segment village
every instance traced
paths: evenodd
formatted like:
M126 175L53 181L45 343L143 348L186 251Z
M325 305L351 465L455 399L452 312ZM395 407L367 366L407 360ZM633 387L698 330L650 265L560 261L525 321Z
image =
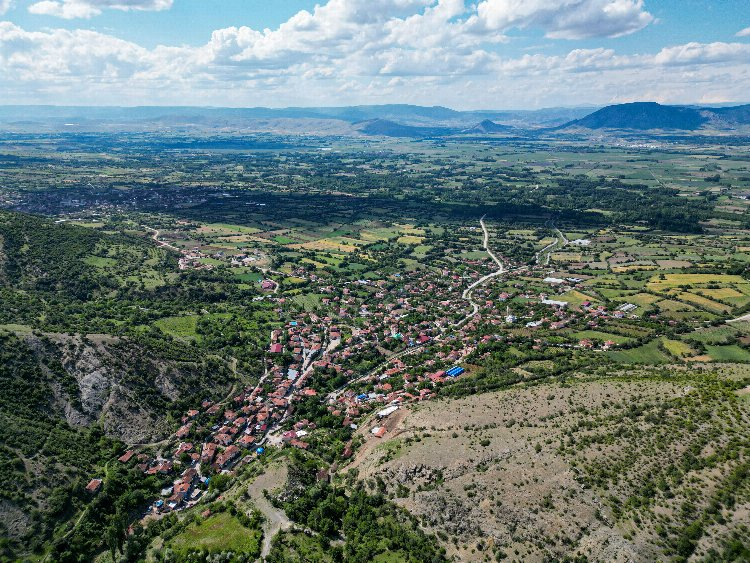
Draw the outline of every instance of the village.
M301 402L311 400L322 403L350 437L338 455L343 464L355 451L352 436L361 424L368 424L372 439L384 438L388 428L381 422L405 404L431 400L438 387L474 369L464 361L482 345L503 340L527 339L535 350L552 347L607 351L617 343L584 338L572 344L535 336L540 329L547 334L573 325L593 329L610 319L638 319L635 305L626 302L613 311L585 300L573 307L561 296L580 287L585 278L556 271L541 265L516 267L490 253L491 259L463 259L462 275L444 269L431 276L431 270L406 271L381 279L348 281L338 286L300 265L291 274L310 283L306 291L325 296L320 300L325 313L306 311L285 296L269 271L257 282L264 300L271 302L284 324L270 333L264 371L257 382L221 402L206 401L185 413L176 432L153 457L131 448L117 460L122 464L134 464L145 475L157 475L173 480L147 510L151 517L195 506L208 488L213 474L228 474L266 454L268 447L310 449L317 423L296 415ZM180 259L180 268L202 267L200 251L191 250ZM257 261L257 256L244 254L228 257L234 267ZM102 485L101 479L93 479L87 489L94 494ZM491 278L505 275L506 281L490 283ZM589 241L573 241L569 244L583 246ZM427 360L413 358L430 352Z

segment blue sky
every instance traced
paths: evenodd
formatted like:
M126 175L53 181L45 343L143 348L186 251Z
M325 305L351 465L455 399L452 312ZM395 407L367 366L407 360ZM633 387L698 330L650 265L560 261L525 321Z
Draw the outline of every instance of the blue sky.
M750 0L323 0L317 3L303 0L0 0L0 98L6 103L213 105L243 106L326 105L403 102L466 108L521 108L599 104L648 99L669 103L750 102L750 14Z

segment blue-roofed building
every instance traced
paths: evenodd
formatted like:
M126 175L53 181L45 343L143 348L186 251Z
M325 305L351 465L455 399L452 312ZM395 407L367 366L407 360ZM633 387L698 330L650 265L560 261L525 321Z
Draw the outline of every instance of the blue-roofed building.
M461 374L465 371L463 367L457 366L455 366L446 371L446 375L450 377L456 377Z

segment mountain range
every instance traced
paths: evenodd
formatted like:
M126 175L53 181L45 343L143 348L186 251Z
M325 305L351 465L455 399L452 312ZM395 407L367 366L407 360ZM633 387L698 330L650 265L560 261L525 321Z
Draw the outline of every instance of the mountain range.
M750 133L750 105L714 107L663 105L655 102L635 102L596 108L550 108L538 110L482 110L460 111L440 106L430 107L402 104L339 107L239 108L187 107L87 107L63 106L0 106L0 129L9 132L110 132L114 131L195 133L202 132L241 134L258 133L277 133L281 134L379 136L402 138L424 138L469 135L504 135L585 134L589 132L614 131L635 133L673 131Z

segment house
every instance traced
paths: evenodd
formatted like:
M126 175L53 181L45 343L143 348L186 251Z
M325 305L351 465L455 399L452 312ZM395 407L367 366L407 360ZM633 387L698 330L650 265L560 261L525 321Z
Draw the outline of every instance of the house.
M188 442L181 442L178 447L175 451L174 456L175 458L179 458L182 454L190 452L193 448L193 444Z
M209 443L204 445L201 456L201 463L211 463L215 456L218 445L214 443Z
M177 439L181 439L187 437L190 431L192 424L193 423L188 423L179 428L175 435Z
M231 435L224 433L220 433L216 435L215 434L214 439L218 444L226 446L232 443L233 439Z
M391 406L378 412L377 415L378 418L384 418L389 416L398 410L399 407L397 405L393 405Z
M246 434L245 433L237 442L237 444L242 447L249 448L253 445L255 440L254 440L253 436Z
M128 463L130 460L135 454L136 453L132 450L127 450L123 455L118 458L118 461L122 463Z
M181 500L184 500L190 494L191 484L188 482L179 482L174 487L173 496L177 497Z
M387 431L385 427L374 427L371 431L371 432L375 437L382 438L385 434Z
M290 446L296 447L300 449L306 450L309 448L310 444L297 439L294 439L289 442Z
M281 353L283 352L283 348L282 344L277 343L270 345L270 353L277 354Z
M224 469L240 452L239 448L235 445L231 445L225 449L222 453L217 456L215 465L219 467L220 469Z
M88 493L94 494L98 493L101 489L103 483L102 479L94 478L87 484L86 489Z

